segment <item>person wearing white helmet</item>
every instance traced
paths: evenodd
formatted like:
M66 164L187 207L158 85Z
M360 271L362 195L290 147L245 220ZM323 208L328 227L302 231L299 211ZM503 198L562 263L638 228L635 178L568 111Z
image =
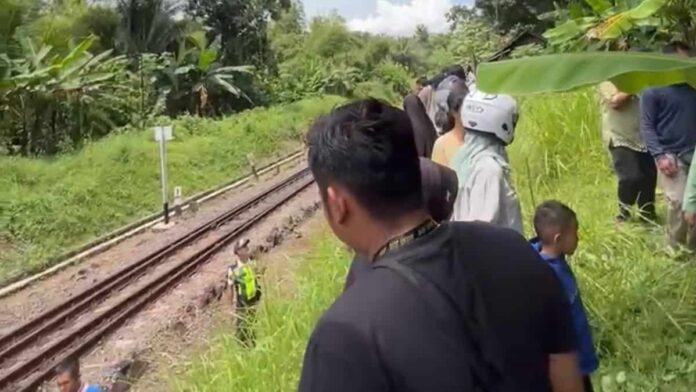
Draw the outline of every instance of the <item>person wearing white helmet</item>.
M506 148L514 139L514 132L518 116L517 103L511 96L488 94L474 88L465 99L462 107L461 114L466 134L463 145L452 158L452 167L457 173L460 187L452 219L456 221L482 221L509 228L523 234L523 229L520 204L510 178L510 170Z

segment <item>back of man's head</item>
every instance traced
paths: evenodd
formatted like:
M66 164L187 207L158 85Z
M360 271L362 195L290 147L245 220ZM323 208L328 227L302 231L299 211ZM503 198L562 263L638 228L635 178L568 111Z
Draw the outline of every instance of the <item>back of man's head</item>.
M534 217L534 227L537 235L543 244L547 244L552 243L555 235L577 223L577 217L575 212L568 206L556 200L550 200L544 202L537 207Z
M666 54L671 54L680 55L684 57L690 57L691 47L684 42L680 41L673 41L663 47L663 52Z
M388 221L393 218L422 208L423 203L421 191L419 162L410 121L405 112L373 99L368 99L350 103L334 109L330 114L317 120L309 131L307 139L309 150L308 154L309 166L325 199L327 186L337 184L345 188L375 220Z

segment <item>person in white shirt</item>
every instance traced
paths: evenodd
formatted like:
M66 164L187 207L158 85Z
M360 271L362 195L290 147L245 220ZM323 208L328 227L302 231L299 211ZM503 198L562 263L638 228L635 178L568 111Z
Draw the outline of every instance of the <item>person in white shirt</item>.
M466 133L463 145L452 158L452 167L457 173L459 184L459 192L454 207L452 221L482 221L509 228L523 234L523 229L520 204L510 178L510 168L505 147L513 141L518 114L516 101L511 96L489 94L473 89L464 100L461 113Z

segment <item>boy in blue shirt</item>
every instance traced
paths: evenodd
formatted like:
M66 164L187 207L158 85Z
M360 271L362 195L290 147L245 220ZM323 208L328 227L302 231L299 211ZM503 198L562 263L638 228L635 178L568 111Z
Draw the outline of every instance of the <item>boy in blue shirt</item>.
M585 390L589 392L593 391L590 376L598 368L599 362L594 348L588 319L574 275L565 257L573 255L578 245L578 222L575 212L567 206L557 201L546 201L537 207L534 218L534 225L537 237L531 241L532 245L539 253L541 257L552 269L561 283L568 297L570 303L573 322L577 339L580 370L584 378Z

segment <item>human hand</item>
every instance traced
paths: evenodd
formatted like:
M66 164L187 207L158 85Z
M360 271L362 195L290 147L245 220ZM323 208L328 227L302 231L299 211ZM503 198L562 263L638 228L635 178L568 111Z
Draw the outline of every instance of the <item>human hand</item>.
M615 94L609 101L609 106L614 109L620 109L628 102L632 99L631 95L619 92L619 93Z
M678 174L678 167L675 158L671 155L665 154L658 157L656 162L658 170L667 177L672 178Z
M687 211L683 211L685 212L683 213L685 221L687 222L690 227L696 226L696 213Z

